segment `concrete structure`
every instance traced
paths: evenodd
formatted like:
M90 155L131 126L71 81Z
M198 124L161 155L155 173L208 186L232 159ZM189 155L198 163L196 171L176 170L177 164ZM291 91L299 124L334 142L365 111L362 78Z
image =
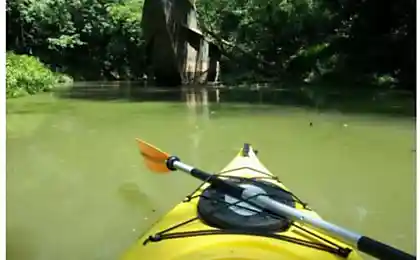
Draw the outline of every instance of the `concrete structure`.
M145 0L143 9L142 26L147 48L146 53L153 75L158 85L173 86L184 84L201 84L209 82L217 81L219 66L220 53L217 47L205 39L198 25L194 3L189 0Z

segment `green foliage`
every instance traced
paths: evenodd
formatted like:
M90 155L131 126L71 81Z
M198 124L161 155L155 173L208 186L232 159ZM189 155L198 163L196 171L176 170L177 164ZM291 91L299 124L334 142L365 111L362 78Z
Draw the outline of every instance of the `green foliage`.
M38 1L28 0L9 0L7 4L7 48L18 53L32 53L41 58L41 60L81 79L91 79L120 78L135 79L142 75L142 62L141 57L143 44L140 24L142 4L143 0L111 0L107 1L99 0L42 0Z
M369 1L351 0L331 1L327 0L196 0L199 21L231 61L222 63L222 75L252 75L253 79L265 77L312 83L318 83L324 80L339 80L347 82L374 82L381 87L393 86L409 88L415 91L415 0L387 2L376 0ZM145 71L145 47L140 24L144 0L7 0L7 48L18 53L32 54L61 71L74 75L81 79L139 79ZM365 84L353 84L361 87Z
M35 57L26 55L18 55L8 52L6 55L6 94L7 98L19 97L28 94L33 94L44 91L49 91L55 86L60 83L68 83L72 81L70 77L60 74L54 73Z
M218 36L234 44L226 46L220 41L215 40L239 64L253 64L254 71L257 66L259 71L269 71L282 80L291 79L311 82L327 79L347 81L370 80L376 77L391 77L404 86L415 90L415 0L401 2L395 1L391 3L377 0L368 1L346 0L341 1L315 0L201 0L196 2L201 24ZM255 60L249 59L250 53L261 61L255 67ZM233 71L241 71L237 66Z

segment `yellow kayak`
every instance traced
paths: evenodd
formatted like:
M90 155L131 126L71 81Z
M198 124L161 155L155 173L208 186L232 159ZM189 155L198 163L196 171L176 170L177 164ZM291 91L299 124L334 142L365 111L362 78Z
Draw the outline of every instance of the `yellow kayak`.
M308 259L331 260L343 259L358 260L363 258L352 247L304 225L269 213L245 202L236 199L205 183L199 187L181 203L177 205L139 238L135 245L123 255L122 260L154 259L187 260L202 260L206 259L219 260L259 259L272 260L304 260ZM318 218L322 218L293 194L259 161L255 151L250 145L245 144L238 154L218 175L224 179L228 179L245 188L251 186L272 198L298 210L306 212Z

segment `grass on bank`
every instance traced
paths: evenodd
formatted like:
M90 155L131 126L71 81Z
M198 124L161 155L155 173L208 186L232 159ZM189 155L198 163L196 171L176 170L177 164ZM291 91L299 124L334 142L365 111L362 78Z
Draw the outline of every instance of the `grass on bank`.
M14 98L23 96L36 94L36 93L49 91L58 85L71 83L73 79L66 75L52 71L36 57L25 55L19 55L12 52L6 52L6 98Z

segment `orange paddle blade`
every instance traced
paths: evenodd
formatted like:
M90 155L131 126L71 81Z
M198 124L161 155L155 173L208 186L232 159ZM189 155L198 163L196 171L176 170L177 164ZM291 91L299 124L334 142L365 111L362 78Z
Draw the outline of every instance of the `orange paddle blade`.
M136 139L140 152L144 159L146 166L151 170L155 172L161 173L165 173L171 171L167 168L166 164L166 160L169 158L169 154L168 154L164 152L152 145L142 140L138 139Z

